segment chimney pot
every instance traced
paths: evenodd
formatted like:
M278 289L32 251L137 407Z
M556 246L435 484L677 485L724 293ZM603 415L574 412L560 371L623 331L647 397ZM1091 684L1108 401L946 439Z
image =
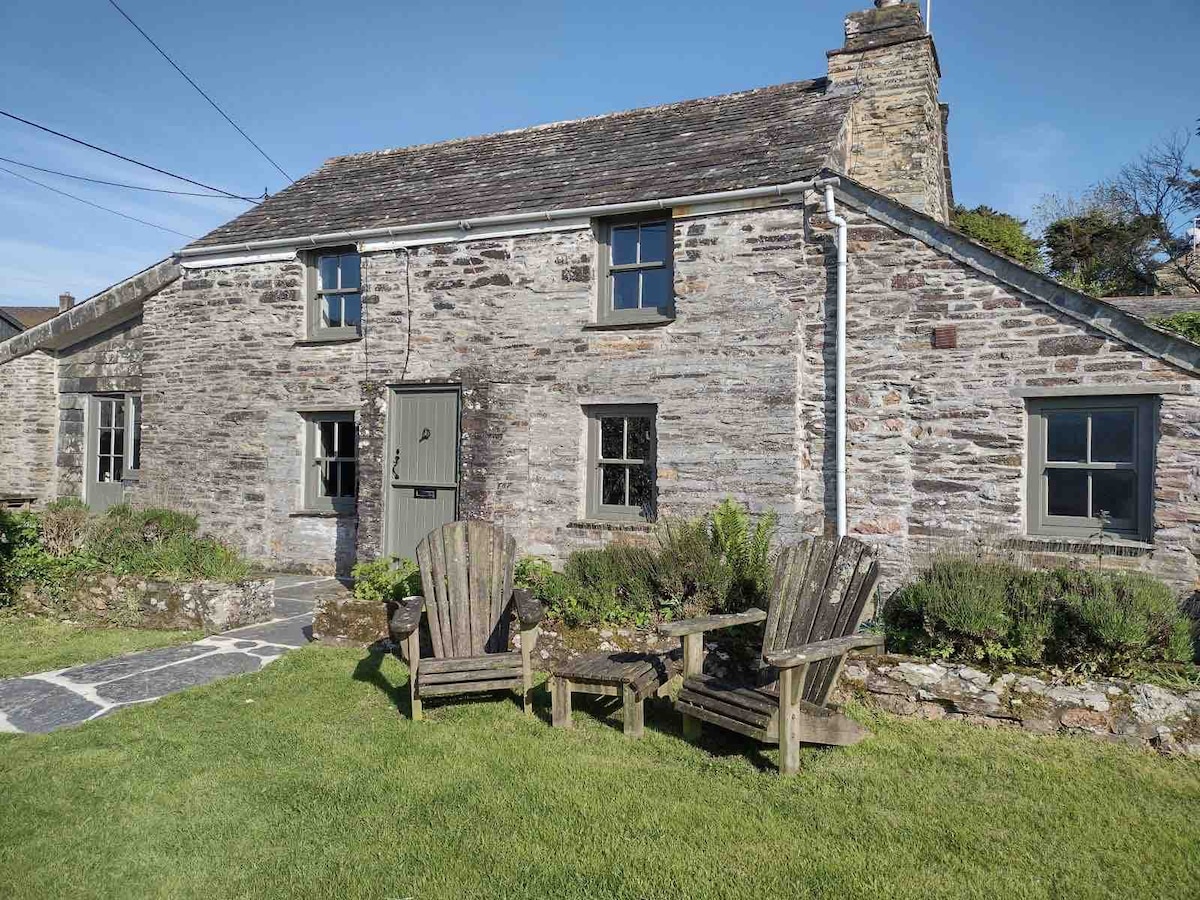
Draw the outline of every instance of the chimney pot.
M901 5L904 0L874 0L874 5L878 8L884 8Z
M62 313L72 308L75 303L75 299L72 294L68 292L65 292L59 295L59 312Z

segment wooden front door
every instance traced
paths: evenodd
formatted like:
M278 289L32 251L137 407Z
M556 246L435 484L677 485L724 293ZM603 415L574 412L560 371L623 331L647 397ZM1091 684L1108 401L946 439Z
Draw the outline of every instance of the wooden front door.
M417 543L434 529L457 519L459 464L459 390L455 387L393 389L389 406L388 439L385 475L387 485L385 549L389 556L413 559Z
M101 512L124 501L124 490L122 480L127 470L126 447L126 398L122 395L98 395L90 397L88 406L84 482L84 500L94 511Z

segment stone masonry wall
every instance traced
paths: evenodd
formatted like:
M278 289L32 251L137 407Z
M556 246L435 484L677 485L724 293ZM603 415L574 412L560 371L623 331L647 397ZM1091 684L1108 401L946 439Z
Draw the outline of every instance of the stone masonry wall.
M914 7L903 6L852 14L846 21L847 48L829 53L828 72L833 84L856 84L859 92L851 107L848 163L845 171L850 177L945 223L949 218L945 128L946 118L938 101L940 76L933 40L921 35L920 14ZM860 42L858 32L878 18L890 19L901 16L906 24L884 30L879 42Z
M89 394L137 392L141 390L141 373L143 328L140 316L93 336L59 352L57 377L58 435L55 464L58 496L82 498L85 449L85 413Z
M589 231L522 237L370 254L362 258L367 339L352 344L306 345L300 263L269 263L194 272L145 304L143 471L139 492L161 492L200 514L204 526L238 542L250 555L302 569L344 568L354 553L352 520L299 518L302 436L299 408L358 409L361 427L358 553L373 556L380 547L384 384L453 383L463 385L462 516L495 518L515 530L524 551L559 557L573 547L608 539L614 531L575 526L583 514L585 417L581 405L602 402L658 403L659 512L663 516L696 514L728 495L783 512L785 533L793 534L798 448L796 418L799 285L793 271L804 263L801 220L797 209L732 214L676 223L677 322L662 328L593 331L595 241Z
M0 496L9 495L34 497L41 503L54 498L54 450L56 430L55 360L52 355L39 351L18 358L0 366Z
M1025 400L1012 394L1014 388L1178 382L1195 385L1196 378L1112 339L844 206L850 224L848 318L848 501L850 530L879 542L889 587L937 547L1022 536L1024 515ZM1163 395L1157 441L1153 550L1134 549L1131 556L1105 557L1108 564L1147 570L1186 591L1196 588L1200 547L1200 396ZM804 348L805 385L801 429L810 435L805 466L815 476L804 481L801 501L806 524L812 528L833 515L833 447L824 440L833 430L834 324L827 315L836 299L831 281L813 283ZM958 349L932 349L931 328L945 323L958 325ZM812 241L808 273L820 272L821 257L832 264L832 240ZM1071 557L1029 541L1029 561L1048 564Z
M780 512L784 540L832 522L832 397L833 333L824 315L834 296L833 244L815 207L808 241L802 210L774 208L680 220L675 224L677 320L664 328L592 329L594 241L589 231L566 232L366 254L363 263L367 338L354 344L306 344L300 263L267 263L194 272L146 303L144 471L137 495L199 512L204 525L272 564L327 572L379 553L382 541L383 440L388 384L452 383L463 386L461 516L496 519L514 530L523 551L555 557L626 533L583 521L585 404L604 402L657 403L659 514L692 516L727 495ZM1191 378L850 209L850 518L852 531L880 542L889 588L936 546L978 538L1019 537L1023 534L1025 405L1012 389L1067 384L1192 383ZM1118 563L1146 569L1185 589L1196 583L1200 406L1194 395L1166 395L1159 428L1154 548L1136 548ZM360 499L357 519L301 515L302 409L357 409L360 422ZM958 350L932 350L930 329L945 322L959 325ZM1034 562L1052 561L1052 547L1029 543Z
M236 266L228 269L191 272L144 303L142 474L136 490L137 502L167 505L197 513L204 529L234 543L251 556L280 567L321 572L347 570L354 554L355 518L303 514L301 489L304 449L301 409L357 409L364 370L364 344L304 344L303 266L297 262Z

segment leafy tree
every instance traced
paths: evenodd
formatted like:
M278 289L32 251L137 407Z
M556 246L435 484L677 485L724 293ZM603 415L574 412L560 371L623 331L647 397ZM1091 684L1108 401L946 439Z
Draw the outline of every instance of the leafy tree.
M1152 293L1155 282L1153 270L1153 255L1150 246L1159 224L1151 217L1136 216L1125 220L1098 206L1080 215L1059 219L1046 228L1044 239L1050 271L1065 283L1094 296L1116 296Z
M1043 267L1039 241L1027 232L1027 222L984 205L971 209L955 204L951 216L951 222L954 227L993 250L1032 268L1039 270Z
M1123 167L1115 177L1097 184L1078 198L1045 197L1038 211L1045 228L1043 236L1050 273L1066 283L1095 296L1154 293L1163 289L1163 282L1200 292L1200 270L1191 251L1193 217L1200 212L1200 170L1189 163L1189 140L1179 134L1152 146L1134 161Z

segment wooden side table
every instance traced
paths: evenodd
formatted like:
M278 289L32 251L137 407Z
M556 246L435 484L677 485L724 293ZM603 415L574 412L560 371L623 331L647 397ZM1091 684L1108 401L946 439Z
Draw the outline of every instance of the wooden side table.
M644 731L644 699L661 691L670 679L672 672L671 663L665 656L628 652L608 654L593 654L578 657L554 666L551 673L552 723L554 727L568 728L572 726L572 692L606 696L621 697L623 701L623 729L625 736L639 739Z

